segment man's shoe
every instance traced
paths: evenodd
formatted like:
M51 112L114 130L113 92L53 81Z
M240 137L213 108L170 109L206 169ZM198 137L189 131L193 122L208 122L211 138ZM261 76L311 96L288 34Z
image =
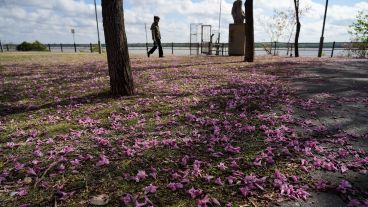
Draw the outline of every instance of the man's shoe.
M147 57L150 57L150 53L148 51L147 53Z
M164 58L166 56L159 56L159 58Z

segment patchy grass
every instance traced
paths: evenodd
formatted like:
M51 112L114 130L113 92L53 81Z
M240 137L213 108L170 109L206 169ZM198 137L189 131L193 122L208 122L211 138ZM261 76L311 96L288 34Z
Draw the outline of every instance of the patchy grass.
M0 159L0 206L10 206L28 204L35 206L57 205L62 206L86 206L90 196L104 193L110 196L110 206L122 205L122 197L127 196L140 203L152 203L157 206L197 206L209 199L207 205L216 205L214 198L223 206L230 203L235 206L254 203L269 205L281 197L290 198L295 195L280 195L280 189L274 183L275 170L279 170L287 178L282 182L302 191L303 186L313 185L299 165L308 140L301 137L295 129L301 125L290 118L294 100L286 82L282 81L278 77L297 73L291 68L296 62L285 63L284 59L260 60L253 64L245 64L237 58L225 57L172 57L163 59L132 57L132 65L137 95L130 97L113 98L108 95L109 86L106 59L105 55L87 54L11 53L0 55L2 84L0 90ZM145 193L145 187L150 185L157 186L157 192ZM181 184L182 188L173 191L167 186L171 183ZM192 188L202 190L199 194L192 197L189 193ZM249 195L242 195L240 189L249 187ZM298 183L291 180L293 175L302 177ZM270 67L276 63L277 71L270 72ZM256 176L248 181L246 176ZM289 149L290 154L285 153L285 148ZM297 198L305 196L303 191ZM257 181L257 187L250 187ZM299 142L292 147L288 145Z

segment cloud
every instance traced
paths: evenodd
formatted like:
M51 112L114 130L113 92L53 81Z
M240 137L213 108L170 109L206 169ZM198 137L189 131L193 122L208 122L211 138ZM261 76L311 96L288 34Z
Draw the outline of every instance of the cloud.
M8 0L0 0L0 41L19 43L24 40L29 41L39 40L45 43L71 43L73 39L69 29L73 28L76 30L76 37L77 43L84 43L97 42L97 35L93 0L24 0L20 1ZM214 31L218 30L219 4L221 0L124 0L125 23L128 42L145 42L146 37L144 25L151 26L153 15L158 15L162 18L160 24L163 42L189 42L190 33L190 23L196 23L211 24ZM353 0L357 3L347 5L330 3L327 20L326 31L326 41L349 41L348 26L353 22L358 10L368 9L368 3L363 0ZM310 12L302 18L302 25L301 42L318 42L321 31L324 8L324 4L319 3L315 0L303 0L303 5L310 5ZM256 41L264 41L270 39L262 26L258 17L271 16L274 9L287 9L293 7L293 0L259 0L254 2L255 28ZM228 24L232 23L231 10L233 0L222 0L221 33L221 42L227 42L228 36ZM104 40L101 11L102 6L98 5L98 12L101 39L104 43ZM150 34L147 35L150 41Z

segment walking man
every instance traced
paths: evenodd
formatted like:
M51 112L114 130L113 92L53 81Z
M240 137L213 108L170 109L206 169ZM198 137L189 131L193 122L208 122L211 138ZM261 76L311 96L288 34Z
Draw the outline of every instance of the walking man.
M161 44L161 36L159 26L158 24L160 19L158 16L154 16L154 22L153 22L151 27L152 37L154 43L154 47L147 53L147 56L150 57L150 55L154 53L158 46L159 50L159 57L162 58L163 56L163 50Z

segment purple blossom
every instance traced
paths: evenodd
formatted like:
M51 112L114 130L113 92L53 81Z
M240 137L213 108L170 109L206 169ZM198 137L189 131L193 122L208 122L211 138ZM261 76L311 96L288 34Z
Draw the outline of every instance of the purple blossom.
M229 184L232 185L234 183L235 177L231 176L229 176L226 178Z
M228 145L225 147L225 151L232 153L240 153L241 149L240 147L235 147L231 145Z
M74 149L76 148L69 146L67 146L63 148L59 153L65 155L66 155L76 150Z
M227 168L224 163L220 162L217 167L222 171L225 171Z
M111 147L110 141L107 139L99 137L97 137L94 139L97 144L101 147Z
M350 182L346 180L342 180L337 188L337 190L344 194L352 188L352 186Z
M274 179L273 185L276 187L281 188L282 185L286 183L287 183L287 179L285 175L283 175L280 171L276 170L273 177Z
M196 206L201 207L207 207L207 204L211 204L210 197L209 199L208 195L204 195L206 196L198 201L198 205Z
M17 162L16 161L15 165L14 165L16 170L19 171L24 169L25 165L21 163Z
M328 184L328 182L324 180L320 180L315 183L315 188L318 190L325 190L327 188Z
M108 157L104 155L100 155L99 158L98 162L96 164L97 167L99 167L107 165L110 163Z
M350 201L348 205L348 207L368 207L368 200L360 200L354 199Z
M133 200L131 195L130 194L126 194L125 196L120 197L120 199L121 203L122 203L127 206L132 203L133 203Z
M169 183L167 186L171 191L175 191L179 189L182 189L183 188L183 184L179 183Z
M209 183L211 182L211 180L215 177L210 175L206 175L202 177Z
M283 184L280 189L281 191L281 195L285 195L293 199L301 199L305 200L311 195L302 188L295 189L294 186L287 184Z
M28 175L32 175L37 176L37 174L34 169L29 167L28 169L27 167L27 173Z
M75 160L71 160L70 163L75 167L80 166L80 160L78 159L73 159Z
M191 189L186 192L189 194L190 194L191 198L194 199L200 195L201 195L203 191L200 189L196 189L192 187Z
M35 150L33 154L37 157L43 157L44 154L43 154L41 150L37 149L38 150Z
M13 149L19 146L20 145L13 143L15 142L8 142L6 145L7 148L12 149Z
M251 193L251 190L247 187L241 187L243 188L239 188L239 189L241 193L244 197L248 197Z
M186 166L188 164L189 156L186 155L182 158L181 163L182 165Z
M221 186L225 185L224 184L220 177L216 179L215 182L217 184Z
M144 170L140 170L140 172L139 170L137 174L134 178L134 180L137 182L139 182L145 179L147 176L146 172Z
M151 184L150 185L144 188L145 194L152 193L156 193L157 189L158 189L158 187Z

